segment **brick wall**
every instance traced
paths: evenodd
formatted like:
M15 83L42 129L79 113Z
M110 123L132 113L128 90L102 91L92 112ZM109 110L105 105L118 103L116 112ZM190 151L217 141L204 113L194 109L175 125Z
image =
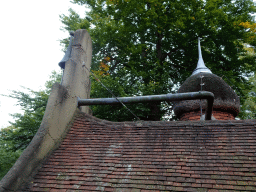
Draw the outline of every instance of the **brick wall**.
M193 112L189 112L184 114L180 117L180 121L189 121L200 120L201 113L199 112L201 111L191 111ZM235 120L235 117L231 114L227 112L217 111L213 111L213 115L216 120Z

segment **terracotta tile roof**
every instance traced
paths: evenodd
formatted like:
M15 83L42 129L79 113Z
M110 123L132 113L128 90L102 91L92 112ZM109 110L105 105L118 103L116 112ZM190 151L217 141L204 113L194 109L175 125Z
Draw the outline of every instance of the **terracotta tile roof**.
M178 122L130 122L114 123L98 119L83 113L80 113L59 148L52 153L27 187L27 191L56 191L60 192L79 191L137 191L141 192L166 191L207 191L211 192L221 190L256 191L256 120L234 121L212 121L208 122L204 121Z

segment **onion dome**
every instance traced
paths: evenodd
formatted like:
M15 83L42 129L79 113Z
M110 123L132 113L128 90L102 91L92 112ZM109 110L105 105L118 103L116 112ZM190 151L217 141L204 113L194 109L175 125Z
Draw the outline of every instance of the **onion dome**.
M232 88L221 78L210 71L205 65L201 54L200 41L198 41L199 53L199 58L198 62L197 67L189 78L186 79L186 80L179 89L178 93L194 92L203 91L208 91L213 93L215 98L213 105L213 114L214 118L211 119L224 120L233 119L238 115L240 107L240 102L239 98ZM186 100L184 101L174 102L174 112L177 117L181 120L198 120L202 119L202 115L204 114L207 107L207 101L205 100L199 101L201 100ZM202 107L203 114L201 114L200 110Z

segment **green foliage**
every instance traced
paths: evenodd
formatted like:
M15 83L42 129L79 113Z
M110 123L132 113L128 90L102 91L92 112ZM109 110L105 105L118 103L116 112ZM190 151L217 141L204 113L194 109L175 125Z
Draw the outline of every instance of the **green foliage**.
M14 152L7 149L10 149L12 144L11 142L4 142L1 138L0 143L0 181L4 176L6 174L16 161L20 155L21 154L21 150L18 150ZM6 128L5 127L4 131L9 132L9 131L14 129L15 128L11 126Z
M81 19L77 13L74 10L70 9L69 10L70 14L69 17L67 17L63 15L60 16L60 20L61 19L65 26L60 30L74 31L81 28L81 29L88 28L90 26L90 22L89 24L88 20ZM65 46L63 51L66 51L69 42L69 38L67 38L60 41L62 45L64 44Z
M101 71L100 63L103 62L109 66L107 81L105 83L114 89L113 85L123 87L124 93L117 93L117 95L144 95L172 93L177 85L189 77L195 68L198 59L197 38L202 36L202 53L207 66L216 74L222 77L223 76L235 85L236 91L241 97L241 102L244 102L246 93L243 91L249 88L249 84L246 76L255 70L255 55L248 54L247 50L243 47L247 43L252 44L255 42L251 38L255 27L252 15L255 11L254 3L250 0L209 0L205 1L199 0L176 0L172 1L160 0L138 0L134 1L128 0L73 0L74 3L88 7L91 11L87 13L86 18L81 18L72 10L68 16L62 15L61 18L65 26L64 30L75 30L81 28L87 29L92 37L93 45L93 56L92 69L96 71ZM94 115L101 117L108 117L112 116L114 120L123 118L123 111L120 111L119 118L114 108L103 106L97 106L94 110ZM137 106L133 107L136 113L149 114L157 113L163 115L164 109L161 105L149 104L139 110L135 110ZM94 94L97 82L93 80L92 85L92 96L106 97L111 95L103 91L98 95ZM147 120L159 120L159 117L154 119L152 115L146 115L151 117ZM126 120L131 120L128 116Z
M16 161L22 152L28 145L34 136L38 129L41 123L44 113L52 85L56 82L60 82L62 76L54 71L53 71L50 77L50 80L46 82L44 90L34 91L28 88L23 87L24 91L18 91L12 90L10 95L3 95L5 96L17 99L17 105L20 106L24 113L20 114L16 113L11 115L15 118L15 122L10 122L11 126L0 130L0 181L5 174L6 174Z
M250 83L250 88L251 89L247 90L247 96L243 105L241 109L240 117L243 119L256 119L256 75L250 77L249 81Z
M16 104L20 106L24 113L21 114L19 113L12 114L15 120L14 122L10 122L13 128L5 129L0 130L0 139L5 145L5 149L8 151L14 151L21 150L25 149L32 139L37 131L41 123L49 96L50 90L54 82L60 82L61 78L61 75L53 72L50 78L50 80L46 82L45 86L46 86L45 90L35 91L28 88L23 87L23 91L12 90L10 95L4 95L18 100Z
M101 82L95 80L93 76L94 83L92 83L91 92L91 98L97 98L102 97L103 94L106 97L112 97L111 93L100 84L103 83L115 96L120 97L125 97L132 96L136 92L136 88L141 90L144 89L142 84L137 81L132 81L132 79L128 76L121 78L117 77L114 79L109 75L105 76L101 76L97 75ZM99 118L115 121L138 120L133 114L120 104L115 106L106 105L102 106L98 105L94 106L90 106L93 111L93 114ZM154 117L149 117L149 111L148 104L143 104L138 104L134 105L130 104L125 105L142 120ZM160 118L164 113L164 112L156 114L151 114L155 117ZM107 111L111 111L111 113L104 113ZM160 103L156 103L155 105L160 105ZM148 92L154 90L148 90ZM125 76L125 72L124 73Z

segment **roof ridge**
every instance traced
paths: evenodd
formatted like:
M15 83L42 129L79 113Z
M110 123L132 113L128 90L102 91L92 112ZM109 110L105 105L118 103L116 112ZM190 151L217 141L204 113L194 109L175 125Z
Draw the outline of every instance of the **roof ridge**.
M255 120L251 119L245 120L221 120L201 121L153 121L128 121L118 122L114 122L107 120L101 119L86 113L79 111L81 112L77 113L76 118L80 117L81 118L85 118L86 116L86 121L95 122L97 122L97 124L112 125L131 126L137 125L138 126L163 126L161 127L168 126L190 126L188 125L197 126L211 126L222 125L227 126L244 125L242 124L250 125L254 125L254 122L256 122L256 118Z

